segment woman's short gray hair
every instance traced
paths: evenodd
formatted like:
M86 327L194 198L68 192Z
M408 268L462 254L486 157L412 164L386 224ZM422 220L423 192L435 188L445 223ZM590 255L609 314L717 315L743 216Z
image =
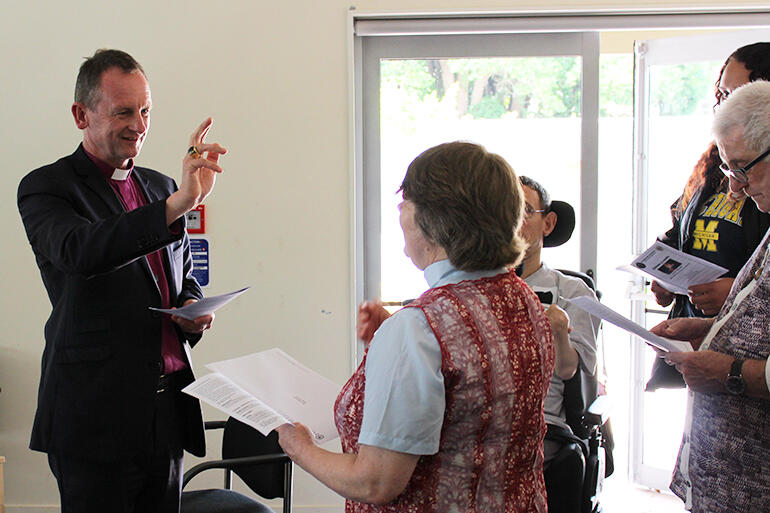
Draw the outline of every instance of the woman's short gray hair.
M524 211L524 197L518 178L507 162L501 157L476 144L458 141L439 145L426 150L413 160L400 187L404 199L412 201L415 206L415 221L426 237L444 248L450 261L456 268L469 271L496 269L508 265L516 265L522 259L525 244L518 234Z
M770 147L770 82L764 81L756 81L744 85L736 89L716 110L712 125L712 131L715 138L718 143L731 135L736 129L740 129L744 144L749 148L757 152L763 152Z

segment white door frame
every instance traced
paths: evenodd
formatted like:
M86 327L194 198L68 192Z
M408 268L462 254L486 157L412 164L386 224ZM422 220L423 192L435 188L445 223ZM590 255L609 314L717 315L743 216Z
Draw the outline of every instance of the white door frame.
M763 40L770 41L770 29L725 32L640 41L635 42L634 152L632 254L637 256L647 249L648 233L647 219L649 142L650 67L657 65L668 65L704 61L721 61L727 58L732 51L744 45ZM629 459L631 480L651 488L666 489L671 477L670 472L643 463L643 430L644 363L647 345L640 339L633 337L631 356L631 379L634 384L631 388L630 431ZM645 325L644 279L636 274L632 279L634 284L631 295L632 319L640 325ZM697 155L693 155L693 162L697 161Z

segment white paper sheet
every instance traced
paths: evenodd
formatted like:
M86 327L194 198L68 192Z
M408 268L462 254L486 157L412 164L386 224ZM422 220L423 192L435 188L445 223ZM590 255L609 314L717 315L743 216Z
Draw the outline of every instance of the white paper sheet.
M334 424L333 409L340 387L302 364L278 348L206 365L215 372L197 380L183 390L257 429L266 435L274 428L284 423L298 421L308 426L319 443L335 439L338 435Z
M193 320L201 316L210 314L217 310L243 293L251 287L246 287L230 293L204 298L185 306L174 309L165 309L149 307L149 309L182 317L189 320Z
M195 381L183 389L184 392L204 401L243 422L255 428L265 435L277 427L290 421L251 395L225 376L218 373L211 373Z
M720 266L694 256L682 252L664 244L656 241L653 245L632 261L630 265L618 267L619 270L644 274L659 282L663 287L672 292L686 295L690 286L712 282L727 272L726 268Z
M580 296L572 299L563 298L564 300L584 310L590 314L605 320L643 339L655 347L667 352L685 352L693 350L691 344L685 341L668 339L654 334L637 324L602 304L595 299L589 296Z

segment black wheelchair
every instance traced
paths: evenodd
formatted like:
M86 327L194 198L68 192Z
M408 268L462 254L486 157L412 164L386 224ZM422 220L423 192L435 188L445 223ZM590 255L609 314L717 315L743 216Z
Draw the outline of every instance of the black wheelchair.
M610 423L608 397L598 393L598 382L595 376L587 375L578 368L576 374L564 384L564 401L567 423L572 431L549 424L546 439L562 444L560 449L544 471L549 513L600 513L602 509L599 498L604 478L610 476L614 470L612 452L614 445ZM594 281L590 276L580 272L560 270L563 274L580 278L596 293Z

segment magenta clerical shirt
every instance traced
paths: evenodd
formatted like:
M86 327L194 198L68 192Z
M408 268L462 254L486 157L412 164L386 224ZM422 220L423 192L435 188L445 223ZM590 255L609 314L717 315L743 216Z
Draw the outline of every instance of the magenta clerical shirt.
M105 177L127 212L147 204L147 199L132 174L133 164L131 160L129 170L116 169L86 151L86 153ZM169 316L163 315L161 324L162 328L162 374L169 374L187 367L181 344L175 327ZM170 297L170 293L162 255L162 249L146 255L146 256L160 293L162 308L171 308Z

